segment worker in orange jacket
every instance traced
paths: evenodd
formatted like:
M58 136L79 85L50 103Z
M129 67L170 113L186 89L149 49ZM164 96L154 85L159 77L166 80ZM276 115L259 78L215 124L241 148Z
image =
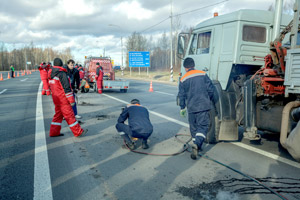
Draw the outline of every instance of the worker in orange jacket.
M98 61L96 64L97 69L96 67L96 77L97 83L98 93L101 94L102 94L103 88L103 74L104 76L102 65L101 67Z

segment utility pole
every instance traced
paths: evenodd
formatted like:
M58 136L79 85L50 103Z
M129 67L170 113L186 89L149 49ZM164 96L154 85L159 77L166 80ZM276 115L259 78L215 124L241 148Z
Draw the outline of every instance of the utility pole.
M122 71L121 75L123 76L124 74L123 61L123 41L121 36L121 57L122 55L121 60L121 71Z
M25 46L25 61L26 73L27 71L27 51Z
M172 23L173 25L172 20L173 16L172 15L172 0L170 0L171 6L170 21L171 22L170 27L171 28L170 33L170 45L171 43L170 48L170 82L173 82L173 46L172 42L173 44L172 40L173 40L172 36L173 28Z

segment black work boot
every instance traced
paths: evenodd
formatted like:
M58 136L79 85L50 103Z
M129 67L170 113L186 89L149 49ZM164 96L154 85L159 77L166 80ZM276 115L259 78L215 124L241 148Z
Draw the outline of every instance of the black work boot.
M126 142L127 147L131 150L135 150L136 148L135 144L133 142L129 143L131 142Z
M199 152L198 147L196 144L192 144L191 147L192 145L192 150L191 159L196 160L198 156L198 150Z
M142 143L142 148L144 149L148 149L149 147L148 143L147 145L147 140L143 140Z

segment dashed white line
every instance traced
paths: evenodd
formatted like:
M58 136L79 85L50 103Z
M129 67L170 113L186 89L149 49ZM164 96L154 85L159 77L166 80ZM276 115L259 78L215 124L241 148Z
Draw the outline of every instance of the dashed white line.
M154 91L161 94L163 94L172 96L176 96L173 94L159 91Z
M1 91L0 94L2 94L8 90L6 89L5 89Z
M48 156L46 140L45 133L43 113L42 100L41 92L42 88L42 83L41 81L39 88L37 96L36 113L36 122L35 145L35 151L34 174L34 194L33 199L36 200L41 200L39 199L48 200L53 200L52 189L50 175Z
M19 80L23 82L24 81L28 80L28 78L24 78L26 79Z
M231 144L241 147L248 150L270 158L284 163L300 169L300 165L298 162L292 161L274 154L270 153L266 151L255 148L249 145L244 144L240 142L231 142ZM172 118L156 112L149 110L149 112L157 116L165 119L180 125L185 127L189 127L189 124ZM107 97L115 100L125 104L129 104L129 102L124 101L120 99L116 98L106 94L101 94Z

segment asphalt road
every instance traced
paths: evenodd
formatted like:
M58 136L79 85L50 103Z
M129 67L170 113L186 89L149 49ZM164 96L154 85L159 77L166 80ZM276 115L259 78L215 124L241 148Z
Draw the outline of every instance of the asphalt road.
M227 168L208 159L201 158L196 161L191 160L188 152L175 156L152 156L133 153L122 147L123 143L116 131L114 126L123 106L133 98L138 98L150 111L150 117L155 129L149 143L151 148L145 152L154 153L174 153L182 149L183 145L174 138L175 134L188 134L187 119L179 117L179 108L174 104L178 87L166 84L153 83L154 93L148 92L149 83L141 81L131 81L128 93L120 93L116 91L107 91L102 95L91 92L86 94L79 94L78 111L82 118L82 127L90 129L86 137L78 138L74 137L64 121L62 131L64 137L48 138L51 119L54 113L54 107L50 96L42 96L42 105L44 128L47 146L47 151L37 151L35 134L41 134L36 129L36 108L39 103L37 94L40 82L38 72L30 75L0 82L0 128L1 132L0 147L0 199L38 199L34 194L45 195L45 199L177 199L281 199L257 184ZM288 199L300 199L300 164L296 163L286 152L278 147L278 142L276 137L264 137L262 144L252 144L245 140L238 143L221 142L216 145L206 145L203 153L233 168L241 171L259 180L264 184L279 192ZM43 152L48 156L49 161L38 162L34 159L37 153ZM43 187L33 187L47 183L47 176L38 175L40 171L46 172L49 168L49 185L43 191ZM188 140L188 137L181 137L182 140ZM263 155L266 151L271 155Z

